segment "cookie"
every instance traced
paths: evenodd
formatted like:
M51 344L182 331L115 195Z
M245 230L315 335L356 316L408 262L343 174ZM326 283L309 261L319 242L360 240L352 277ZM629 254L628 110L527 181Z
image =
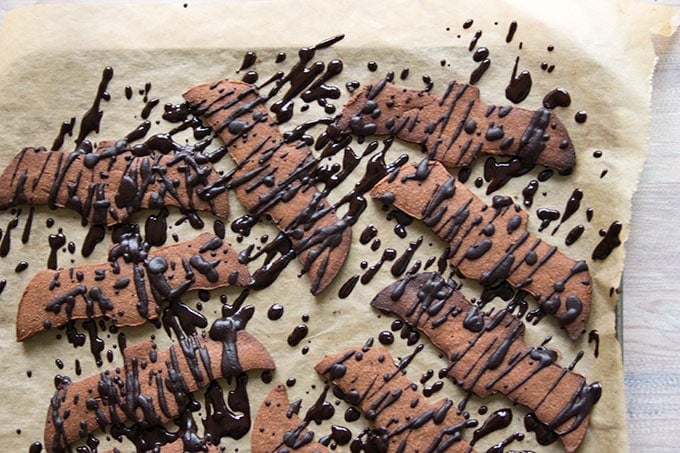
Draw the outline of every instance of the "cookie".
M245 371L256 369L274 370L275 366L270 354L260 342L244 330L232 330L234 341L220 338L210 339L214 336L195 335L180 338L178 343L163 351L157 351L150 342L139 343L124 349L125 367L106 371L73 384L68 378L62 378L58 383L47 414L44 437L47 452L62 451L70 444L96 430L122 424L127 421L138 423L142 426L159 426L187 412L195 402L190 396L191 392L209 385L215 378L236 376Z
M212 289L232 285L247 286L251 279L247 267L239 263L237 252L219 238L209 233L204 233L193 239L136 256L140 247L137 241L123 240L111 249L109 262L77 266L61 270L42 270L35 275L25 288L17 310L16 329L17 341L22 341L42 331L63 326L72 320L90 319L108 316L116 326L137 326L158 318L162 302L179 298L186 290L201 289Z
M268 114L264 105L265 99L260 96L253 85L237 81L221 81L199 85L187 91L184 96L191 106L223 140L237 167L226 186L234 189L239 200L253 216L268 214L279 229L289 237L294 245L289 253L297 255L310 279L312 293L317 294L324 290L333 280L342 266L348 253L351 240L351 229L347 219L338 218L323 196L310 181L317 163L310 150L304 143L288 143Z
M465 429L476 425L476 420L467 420L461 415L457 414L455 405L449 398L433 403L428 402L413 383L403 374L403 365L395 366L394 361L386 349L365 347L348 349L339 353L325 356L315 367L316 371L340 390L346 402L360 407L366 417L375 427L367 442L365 451L437 451L466 452L474 451L461 437ZM375 450L369 448L381 446Z
M444 279L438 273L422 273L409 276L385 288L372 300L371 305L380 311L396 315L425 334L435 346L445 352L448 362L448 376L465 390L483 397L499 392L504 394L513 401L527 406L536 416L538 420L559 436L567 452L575 452L586 434L591 410L600 397L601 389L599 383L587 384L584 377L556 363L558 353L544 346L530 347L523 342L524 324L505 309L492 313L485 313L471 303L455 288L455 284Z
M481 102L478 87L455 82L450 82L444 95L440 97L426 91L407 88L396 85L385 79L358 89L344 107L341 113L327 131L332 138L351 133L361 137L373 135L391 135L403 140L420 145L429 158L438 160L448 167L470 166L482 154L517 157L525 169L538 164L564 172L570 171L575 166L575 151L565 126L554 113L544 108L533 111L517 107L492 105Z
M306 429L308 423L298 416L289 403L285 386L279 382L270 392L264 400L255 418L251 436L251 445L252 451L262 453L286 452L292 450L303 453L328 452L328 448L318 442L314 441L314 433Z
M168 206L178 207L184 214L191 215L199 211L208 211L220 217L227 217L229 212L228 195L222 190L214 190L213 184L217 184L220 176L211 163L197 160L191 152L179 152L173 155L154 153L139 156L118 142L101 142L94 152L85 152L80 149L71 152L59 151L49 151L44 148L26 148L16 155L0 179L0 209L23 204L70 208L78 212L85 221L103 225L112 225L127 222L130 214L144 208L157 209Z
M513 287L527 291L537 299L543 313L555 316L570 338L575 340L583 334L591 309L592 279L585 261L577 261L560 252L557 248L526 232L527 214L508 197L495 196L490 207L448 173L442 164L425 159L419 164L409 164L380 181L371 191L371 196L393 205L410 215L421 220L451 246L449 261L466 277L478 280L484 286L492 286L507 280Z

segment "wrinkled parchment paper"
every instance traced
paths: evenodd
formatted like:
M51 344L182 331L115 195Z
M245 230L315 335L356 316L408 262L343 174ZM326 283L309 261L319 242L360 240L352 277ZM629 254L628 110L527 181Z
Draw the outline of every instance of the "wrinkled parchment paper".
M602 398L592 413L590 427L581 451L623 451L627 443L621 350L615 338L615 310L625 248L619 246L606 260L594 262L589 258L600 237L598 233L617 219L625 224L620 239L627 238L630 202L645 156L649 124L650 79L655 61L649 32L669 34L672 11L655 6L613 1L528 2L454 2L430 0L421 2L359 2L283 1L212 4L108 6L78 5L32 7L9 14L0 32L0 163L3 168L23 146L51 146L62 122L76 116L77 122L92 103L104 66L115 68L99 134L90 137L93 141L121 138L141 123L142 97L138 91L151 82L150 98L159 98L162 104L153 111L150 119L159 121L163 102L182 102L181 93L202 81L242 77L236 73L247 50L257 52L260 81L295 64L297 49L341 33L346 37L333 47L317 52L317 60L343 59L344 71L331 82L342 88L343 98L334 102L339 108L348 95L343 83L355 79L364 84L408 67L411 75L402 84L422 89L421 75L428 74L434 82L433 92L441 94L449 80L467 81L475 66L467 47L476 30L484 30L478 44L489 48L493 64L478 85L484 102L507 104L504 94L516 56L520 57L519 69L530 69L535 84L522 107L536 109L547 92L560 85L571 93L572 106L555 110L569 130L577 152L577 166L572 176L555 176L541 185L529 213L529 229L576 259L588 259L594 281L593 311L587 329L600 331L599 358L585 335L574 344L548 319L527 327L525 342L535 346L551 334L549 346L560 351L560 363L567 366L581 349L585 353L574 370L603 385ZM324 354L359 345L389 328L393 318L373 312L368 303L377 292L393 281L388 262L368 285L358 285L347 300L337 298L339 287L352 275L364 272L359 263L375 264L382 254L357 241L367 224L377 225L383 247L393 247L400 253L421 234L425 239L415 258L439 256L445 245L418 221L408 227L407 241L397 238L379 203L371 202L354 229L354 244L342 271L332 286L314 299L298 262L293 262L271 288L252 292L246 301L257 309L247 329L268 347L277 363L272 384L263 384L257 372L250 373L249 392L253 415L274 384L295 376L297 383L289 389L290 401L302 398L302 414L317 398L324 386L312 367ZM43 440L43 428L56 374L70 375L75 381L121 363L114 334L101 333L115 359L98 370L86 347L75 349L54 330L17 344L14 340L14 319L22 289L36 271L45 268L49 251L47 236L60 228L79 248L87 231L74 211L37 208L29 242L23 245L20 240L28 208L23 206L19 227L12 231L10 254L0 260L0 277L8 281L0 297L0 438L3 451L26 451L31 443ZM552 236L553 225L538 234L537 207L563 209L574 188L584 189L581 209ZM408 369L408 377L417 382L423 371L447 365L429 344ZM63 249L57 256L61 267L105 260L111 232L89 259ZM514 420L510 428L484 438L476 447L482 451L517 431L523 431L523 408L513 406ZM230 230L226 240L239 250L278 230L262 221L241 244ZM160 347L169 343L164 331L149 326L125 330L129 345L155 334ZM235 299L240 289L213 291L202 312L212 319L220 313L219 294ZM508 449L561 452L560 442L540 447L530 432L522 442L514 441ZM482 403L492 411L512 404L503 396L482 400L473 396L467 407L473 418ZM538 168L496 192L522 200L521 189L543 169ZM310 334L296 347L287 346L286 338L305 313ZM325 115L318 104L301 113L298 99L295 117L281 129L288 130L303 121ZM174 225L180 214L171 210L170 232L186 240L200 233L186 224ZM448 380L443 389L431 397L434 402L446 396L459 402L465 395ZM585 233L574 245L564 248L564 237L578 223L585 225ZM335 421L358 434L363 425L342 420L346 403L337 403ZM285 306L283 319L269 322L265 312L273 302ZM238 442L225 438L226 451L250 451L248 437ZM389 350L396 359L413 351L398 337ZM419 155L411 146L397 142L386 157L390 161L403 152ZM232 193L230 222L245 212ZM130 444L108 443L100 432L100 452L111 446L131 451ZM515 19L519 28L511 43L504 42L508 26ZM479 287L466 280L464 289L470 297L479 297ZM580 110L588 111L588 122L577 125L573 115ZM337 198L352 188L352 177L332 194ZM484 157L474 167L468 186L482 173ZM330 421L312 428L320 437L330 432ZM171 129L164 121L154 123L150 134ZM0 227L5 231L12 214L0 212ZM18 274L13 270L22 259L30 263L28 269ZM279 50L288 53L285 63L273 63ZM123 96L126 84L136 91L130 101ZM195 292L184 297L192 306L199 300ZM369 59L379 64L376 73L366 69ZM75 376L75 360L79 358L83 375ZM556 66L551 73L540 69L543 62ZM586 221L586 207L594 210L592 221ZM64 149L72 148L74 137L67 137ZM219 164L226 169L233 165L228 157ZM214 219L203 213L208 231ZM466 19L475 20L471 28L462 28ZM54 227L46 227L47 217L55 218ZM602 158L595 159L593 151L602 150ZM148 212L134 217L142 223ZM355 151L361 152L364 146L354 143Z

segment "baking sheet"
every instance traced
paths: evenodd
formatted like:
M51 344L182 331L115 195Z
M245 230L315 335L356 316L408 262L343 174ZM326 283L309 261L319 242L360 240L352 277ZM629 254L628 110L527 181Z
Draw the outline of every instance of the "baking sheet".
M262 77L292 67L297 49L343 33L343 41L316 54L319 60L343 59L344 71L333 82L341 87L346 100L345 81L356 79L364 84L407 67L410 75L402 84L420 88L423 73L433 78L433 92L442 93L448 80L467 80L475 65L467 48L476 30L484 30L478 43L489 48L493 65L478 84L484 102L507 104L504 94L516 56L535 81L530 95L521 106L536 109L547 92L560 85L569 90L573 105L555 110L570 131L577 153L577 170L568 177L555 176L543 184L530 211L529 230L559 246L571 227L582 222L587 228L581 239L563 251L576 259L589 258L600 232L617 219L625 224L620 239L626 239L631 199L645 155L649 125L650 80L654 59L649 32L669 33L672 10L629 2L493 2L482 5L435 2L372 3L369 9L357 2L334 3L278 1L212 5L197 4L116 6L74 5L34 7L9 14L0 34L0 82L1 166L24 146L51 145L63 120L80 117L90 107L104 66L115 68L100 132L93 139L117 139L141 123L142 96L137 91L151 81L150 97L166 102L181 102L181 93L200 82L236 77L245 51L254 50L259 57L255 68ZM347 300L337 298L338 288L353 274L362 273L361 260L374 264L382 254L358 243L358 235L369 223L377 226L382 245L403 252L409 240L425 236L418 257L439 256L444 244L417 222L408 227L408 239L399 239L378 203L372 203L353 230L355 239L347 263L333 285L316 299L307 292L308 282L294 261L271 288L251 293L248 300L257 310L247 329L268 347L278 364L273 383L296 377L296 384L288 390L291 400L303 398L303 410L314 402L324 384L311 370L323 353L356 346L390 328L392 319L375 313L367 304L376 293L393 280L387 266L367 285L358 285ZM55 332L44 333L20 344L13 342L16 307L24 284L47 262L47 236L61 227L69 240L80 246L86 231L75 213L37 208L30 241L25 245L18 241L23 224L13 231L11 252L0 261L1 277L9 282L0 296L1 388L3 395L0 438L9 451L25 450L34 441L42 441L42 429L55 374L75 375L75 358L80 358L83 377L100 371L84 348L76 350ZM590 428L582 450L621 451L626 443L625 408L620 348L615 339L615 310L624 252L619 246L606 261L589 262L594 279L593 312L587 329L599 331L600 345L598 358L586 335L573 345L549 319L527 328L526 343L537 344L552 334L551 347L560 350L560 363L569 364L581 349L585 352L575 370L604 385L603 395L592 414ZM562 209L576 187L585 191L581 209L553 236L551 227L539 234L536 207ZM445 366L433 348L426 348L408 369L414 382L425 370ZM61 267L105 260L106 242L89 259L64 251L58 255ZM309 336L298 347L289 347L284 340L303 315L308 315ZM277 229L263 221L241 244L230 231L228 238L238 250L266 234L272 237ZM248 386L254 411L273 384L263 384L255 372ZM515 431L522 431L522 408L516 408L513 426L479 443L478 447L493 445ZM537 169L498 191L522 201L521 189L541 171ZM129 343L144 339L154 332L160 344L168 341L162 331L149 327L125 330ZM202 312L212 318L219 313L219 294L237 297L239 290L213 291ZM559 452L562 445L538 446L530 435L509 448ZM502 396L488 400L471 399L468 408L474 416L480 403L493 409L510 405ZM294 119L282 129L324 114L317 104L302 113L298 104ZM449 382L431 398L461 400L464 395ZM266 318L267 308L276 301L286 308L283 319L273 322ZM199 234L185 223L170 230L184 240ZM413 350L399 339L389 349L396 358ZM115 359L106 368L121 363L113 335L104 338ZM388 153L388 161L403 152L418 153L399 142ZM248 451L247 439L238 444L226 439L227 451ZM518 31L510 44L504 41L511 20L518 21ZM230 222L245 213L232 195ZM342 422L344 402L335 409L340 421L358 435L359 425ZM573 115L581 109L589 112L586 124L576 124ZM0 212L0 226L4 231L13 214ZM333 192L333 198L349 191L352 179ZM30 263L27 270L17 274L13 269L22 259ZM479 160L469 181L482 174L483 159ZM131 101L123 96L126 84L136 89ZM465 290L473 297L480 289L465 281ZM289 56L283 64L273 62L281 50ZM154 124L151 133L168 130L167 123ZM330 431L330 424L314 428L320 436ZM540 69L543 61L556 66L551 73ZM593 208L593 220L585 220L585 207ZM367 69L369 59L378 63L377 72ZM466 19L475 19L471 28L462 28ZM55 226L47 228L46 218L54 218ZM180 216L172 210L169 225ZM196 304L196 293L184 299ZM206 225L212 225L211 216L203 215ZM593 157L594 150L602 150L602 158ZM151 118L160 119L160 105ZM19 219L26 220L26 207Z

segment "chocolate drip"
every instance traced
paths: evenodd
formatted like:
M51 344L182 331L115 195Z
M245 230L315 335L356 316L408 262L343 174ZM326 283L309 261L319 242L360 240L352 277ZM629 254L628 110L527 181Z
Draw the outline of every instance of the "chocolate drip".
M588 342L589 344L594 342L595 343L594 350L594 356L597 358L599 355L599 349L600 339L599 332L596 330L591 330L588 335Z
M24 244L28 243L30 237L33 221L35 208L32 205L29 210L29 213L25 223L21 238L21 242Z
M487 418L482 425L482 426L476 429L473 434L473 438L470 444L474 445L477 441L495 431L503 429L509 426L513 417L512 410L509 408L504 408L496 411Z
M367 226L361 234L360 237L360 243L365 245L366 244L376 237L378 233L378 231L376 227L371 224Z
M505 39L505 43L509 43L512 41L517 30L518 25L516 21L512 21L509 26Z
M349 297L349 296L355 287L360 278L361 275L355 274L346 281L341 287L338 292L338 297L342 299Z
M478 66L474 69L470 75L469 82L470 85L474 85L478 83L489 68L491 64L490 59L485 58L479 62Z
M253 51L249 51L244 54L244 55L242 63L240 67L237 72L239 72L245 69L249 68L256 63L257 59L257 54Z
M96 244L104 240L106 234L106 230L104 226L100 225L94 225L93 223L90 227L83 241L83 245L81 247L81 253L83 257L87 257L91 255L95 248Z
M17 211L13 217L9 221L5 230L5 233L0 243L0 257L5 257L9 254L11 246L11 231L19 226L19 217L20 211ZM0 234L1 236L1 229Z
M577 188L573 192L568 201L566 205L559 223L563 223L567 220L580 208L580 204L583 197L583 193L582 189Z
M202 421L205 431L206 441L214 445L220 445L222 437L229 437L233 439L239 439L246 435L250 429L251 424L250 407L246 386L248 379L247 373L240 373L235 376L236 386L228 391L228 396L226 402L221 387L217 381L213 380L205 391L206 417Z
M281 78L266 97L270 99L274 96L289 82L290 86L282 98L274 102L269 109L275 114L278 125L291 120L293 113L293 99L302 93L305 103L315 99L324 104L326 97L336 99L340 97L340 91L335 87L324 85L326 81L341 71L343 65L337 60L330 63L325 73L323 62L315 62L311 67L307 67L314 56L316 50L328 47L344 38L344 35L339 35L323 41L314 46L302 48L298 53L299 60L289 73ZM318 96L319 88L325 97ZM317 90L317 96L313 95Z
M530 208L533 203L534 197L538 190L539 184L538 180L532 179L528 184L522 191L523 197L524 197L523 201L523 205Z
M410 242L408 247L400 257L396 259L392 266L390 270L392 275L396 277L403 275L407 268L413 256L422 243L423 241L423 236L419 236L416 240Z
M60 249L66 245L66 237L63 233L61 227L57 233L48 235L48 240L50 251L47 263L47 268L55 270L57 269L57 253Z
M618 221L614 221L604 233L601 241L597 245L593 251L592 256L592 260L603 260L607 258L615 248L622 244L619 236L622 229L622 223Z
M87 136L92 132L99 132L99 129L103 113L100 109L100 105L102 100L110 101L110 94L106 91L109 83L113 77L113 70L110 66L103 69L101 80L97 92L96 96L91 107L84 115L81 121L80 130L75 144L80 145Z
M482 30L477 30L475 33L468 46L468 51L473 51L477 45L479 40L483 34Z
M296 346L307 336L308 332L308 326L305 324L298 324L289 335L287 339L288 346Z
M517 74L519 62L519 55L515 61L510 81L505 90L505 95L508 100L516 104L520 103L529 95L532 84L531 73L527 70L523 70L519 75Z
M274 304L269 307L267 314L268 319L272 320L277 320L281 318L283 316L284 312L284 307L281 305L277 303Z
M565 238L565 245L569 246L576 242L581 236L585 230L585 227L581 224L579 224L572 228L569 232Z
M215 320L208 333L211 339L217 341L221 341L223 345L221 364L222 377L228 378L235 376L243 371L239 361L236 346L236 335L239 330L244 330L248 321L250 320L254 312L254 307L249 305L242 307L234 307L225 304L222 308L222 318Z
M66 135L72 136L76 120L73 116L70 121L66 121L62 123L58 136L55 139L51 148L51 150L59 150L63 146L64 140Z
M559 87L554 89L547 93L543 99L543 106L548 109L552 109L556 107L567 107L571 105L571 98L567 90L563 88Z

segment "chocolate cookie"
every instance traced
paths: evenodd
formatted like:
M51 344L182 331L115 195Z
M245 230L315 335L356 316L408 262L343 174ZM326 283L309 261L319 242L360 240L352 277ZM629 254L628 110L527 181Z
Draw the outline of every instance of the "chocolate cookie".
M95 224L110 225L127 222L130 214L144 208L158 209L167 206L178 207L184 213L189 215L199 211L207 211L222 217L227 217L229 212L227 193L212 191L212 184L218 181L219 175L211 163L197 160L191 152L182 152L172 155L150 152L138 156L123 142L101 142L95 151L79 148L72 152L58 151L49 151L44 148L26 148L16 155L0 179L0 208L6 208L20 204L47 205L51 208L64 207L75 210L86 220Z
M150 342L139 343L124 350L125 362L124 370L120 368L103 372L73 384L67 377L59 381L47 414L44 439L47 452L63 451L68 445L95 430L116 426L122 430L121 424L126 421L138 423L142 428L158 426L187 413L196 403L189 393L207 386L215 379L222 377L232 378L252 369L272 370L276 366L265 347L245 330L238 329L213 334L212 329L209 336L195 335L180 338L179 343L164 351L156 351ZM165 443L177 440L173 435Z
M365 441L365 451L386 451L391 452L414 451L436 451L469 452L474 451L462 438L462 434L465 429L477 424L476 420L466 420L462 415L458 415L454 403L447 398L433 404L428 402L407 377L403 373L403 364L396 366L388 351L381 348L351 348L333 355L326 355L315 367L316 371L341 390L345 401L361 408L365 416L374 425L374 430Z
M533 111L517 107L488 105L481 102L478 87L454 82L448 84L445 94L440 97L424 91L402 87L385 80L361 87L345 105L342 112L328 130L329 136L334 137L349 133L362 137L372 135L391 135L408 142L419 144L430 159L435 159L450 167L471 166L481 153L517 157L524 168L531 168L537 163L566 173L575 166L575 151L565 127L555 114L544 108Z
M237 167L227 185L234 189L240 202L254 215L268 214L281 231L291 239L294 248L286 253L298 255L310 279L312 293L317 294L324 290L334 279L344 262L350 247L351 237L350 225L346 220L338 218L323 196L310 181L317 162L308 147L303 143L289 143L285 141L279 129L269 116L264 105L265 99L260 96L253 85L236 81L220 81L199 85L185 93L184 97L190 104L222 138Z
M22 341L41 331L63 326L72 320L98 318L107 315L116 326L137 326L159 317L162 303L179 298L185 291L195 289L211 289L233 285L245 286L251 281L247 267L238 262L237 252L215 235L204 233L194 239L138 255L140 247L137 241L122 241L111 249L109 262L79 266L61 270L42 270L33 277L24 290L17 312L16 327L17 341Z
M586 261L576 261L563 254L555 247L526 232L527 214L513 203L510 197L495 196L490 207L463 185L458 183L441 164L424 159L420 164L408 165L386 177L372 189L371 195L402 210L413 217L420 219L439 236L451 245L450 261L464 276L478 280L483 286L492 286L507 280L513 287L523 289L537 298L543 313L554 315L573 340L583 334L591 308L591 278Z
M587 384L584 377L556 363L557 352L543 346L531 347L523 343L524 324L505 309L486 314L463 297L452 282L444 280L438 273L423 273L410 276L387 287L376 296L371 303L374 308L396 315L428 336L433 344L445 352L448 363L448 376L464 389L483 397L499 392L504 394L513 401L527 406L547 429L559 436L568 452L574 452L581 443L587 431L589 415L594 404L599 400L601 389L598 383Z

